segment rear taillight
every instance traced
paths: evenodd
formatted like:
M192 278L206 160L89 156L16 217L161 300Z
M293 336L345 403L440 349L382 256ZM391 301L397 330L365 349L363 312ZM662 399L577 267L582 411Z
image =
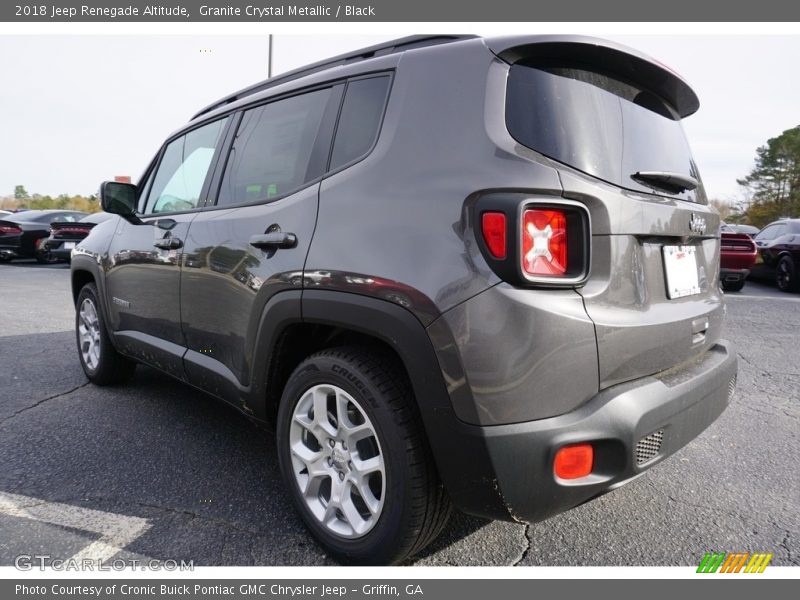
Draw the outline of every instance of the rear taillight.
M74 227L63 227L56 229L51 229L51 233L55 235L64 234L88 234L89 228L77 226Z
M506 229L506 218L504 213L500 212L484 212L481 221L482 234L487 247L493 258L498 259L505 259L507 254Z
M585 283L590 269L591 231L589 213L585 205L576 201L560 198L547 199L519 192L485 192L473 201L475 235L481 252L488 265L500 279L515 286L524 287L571 287Z
M522 267L525 273L532 276L562 276L567 272L568 262L568 235L567 216L564 210L544 209L535 208L524 210L522 216L521 241Z
M13 235L22 233L22 229L16 226L0 225L0 234L8 234Z

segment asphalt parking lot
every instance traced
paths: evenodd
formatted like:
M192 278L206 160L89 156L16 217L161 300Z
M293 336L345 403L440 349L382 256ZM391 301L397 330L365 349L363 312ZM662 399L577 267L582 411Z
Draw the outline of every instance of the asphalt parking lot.
M55 558L95 556L193 560L195 565L315 565L332 563L305 531L281 485L272 437L218 402L151 369L140 366L132 382L123 387L100 389L86 383L75 352L68 266L19 262L0 266L0 565L11 565L19 554L48 554ZM713 426L680 452L625 487L549 521L528 526L456 516L438 541L412 563L429 565L696 565L707 550L774 552L773 565L800 565L800 351L800 295L787 295L767 286L749 282L742 293L729 295L726 337L736 343L740 356L738 390L732 405Z

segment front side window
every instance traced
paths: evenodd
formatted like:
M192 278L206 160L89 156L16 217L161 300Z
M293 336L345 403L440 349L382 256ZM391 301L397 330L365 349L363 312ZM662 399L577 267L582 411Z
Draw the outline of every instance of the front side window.
M228 117L195 129L169 143L165 149L160 163L147 193L146 214L153 214L194 209L199 205L201 193L212 163L215 151L226 125Z
M234 205L269 200L295 191L322 175L325 165L314 159L314 147L332 90L328 88L276 101L244 112L228 158L217 201L217 205Z

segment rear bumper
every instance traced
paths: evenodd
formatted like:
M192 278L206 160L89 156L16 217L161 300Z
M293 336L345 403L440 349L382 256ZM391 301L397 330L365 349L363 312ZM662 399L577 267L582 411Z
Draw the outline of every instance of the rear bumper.
M750 268L720 268L720 281L725 282L736 282L745 279L750 275Z
M22 255L21 250L21 246L18 244L0 244L0 256L7 258L13 258L18 257Z
M50 253L54 256L61 259L69 260L71 257L72 248L68 249L64 248L65 243L72 243L75 247L76 242L72 240L60 240L48 239L45 244Z
M487 427L463 426L461 433L474 439L465 440L464 447L486 451L483 460L467 455L463 457L464 478L476 483L481 479L499 491L508 514L504 517L520 521L539 521L574 507L624 484L683 447L711 424L724 411L732 396L737 369L736 355L729 343L721 341L699 357L673 370L608 388L574 411L555 417L517 424ZM581 442L592 443L595 456L593 472L588 477L572 480L559 480L552 471L555 452L562 446ZM493 517L463 494L452 494L455 503L467 512ZM476 478L475 465L485 464L492 472ZM648 443L640 445L637 461L637 444L651 434Z

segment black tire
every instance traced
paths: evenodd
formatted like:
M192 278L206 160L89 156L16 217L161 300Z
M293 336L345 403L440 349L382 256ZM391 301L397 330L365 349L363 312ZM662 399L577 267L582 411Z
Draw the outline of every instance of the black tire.
M722 284L723 290L727 292L738 292L742 290L745 284L746 279L742 279L733 282L729 282L723 281Z
M43 239L37 240L34 255L37 262L41 264L54 264L60 262L61 259L53 255L51 251L47 247L45 242L46 238L41 238Z
M98 299L97 289L94 283L87 283L80 291L76 307L76 338L79 360L86 376L92 383L101 386L120 384L130 379L136 369L136 363L117 352L110 340ZM96 338L99 348L97 364L93 365L87 364L82 348L81 331L81 311L85 302L91 303L95 309L97 321L97 333Z
M796 265L790 256L784 255L778 262L776 269L776 283L779 289L784 292L796 292L800 291L800 279L798 276Z
M302 518L313 535L334 558L341 563L383 565L396 563L420 551L435 539L447 522L451 509L451 503L439 479L406 376L393 357L355 347L343 347L325 350L308 357L293 372L284 389L277 421L277 439L279 463L284 481ZM348 538L338 535L321 523L305 502L295 475L290 446L290 431L296 407L308 390L322 384L337 386L355 399L371 422L377 438L385 467L386 477L382 509L372 528L360 537Z

